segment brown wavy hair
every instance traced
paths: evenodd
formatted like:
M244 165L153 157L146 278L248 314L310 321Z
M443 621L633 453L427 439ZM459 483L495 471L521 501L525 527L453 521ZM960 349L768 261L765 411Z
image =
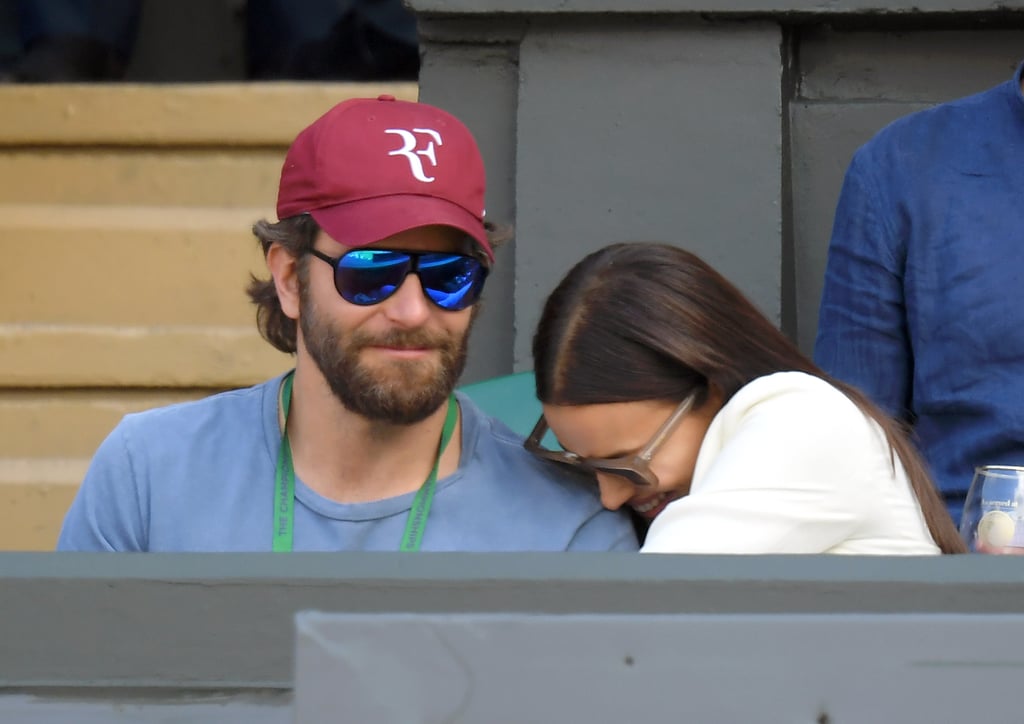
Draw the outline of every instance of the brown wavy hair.
M291 354L296 353L297 339L297 321L289 317L283 312L273 278L261 279L252 274L246 292L257 309L257 326L263 338L280 351ZM308 267L308 253L313 247L320 229L311 215L299 215L276 222L260 220L253 225L252 230L259 242L265 258L273 243L279 244L291 255L298 260L299 283L305 284Z
M905 426L880 410L860 391L827 375L803 354L736 287L697 256L678 247L657 243L637 242L610 245L587 256L570 270L546 301L533 341L533 350L537 397L546 404L577 405L661 399L679 402L695 392L700 405L713 385L727 401L753 379L783 371L799 371L822 379L838 389L882 429L892 451L902 463L935 543L945 553L965 553L964 545Z

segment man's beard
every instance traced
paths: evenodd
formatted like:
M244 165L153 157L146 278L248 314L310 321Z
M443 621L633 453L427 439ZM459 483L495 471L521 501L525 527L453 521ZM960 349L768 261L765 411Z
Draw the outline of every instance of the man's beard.
M320 314L304 286L300 294L300 324L304 346L328 383L333 393L346 408L370 420L406 425L420 422L438 410L452 392L466 364L469 331L472 321L460 339L451 335L431 333L423 329L407 330L395 329L381 336L374 336L359 331L345 332ZM439 351L439 360L389 360L371 368L359 361L361 352L369 346L428 349Z

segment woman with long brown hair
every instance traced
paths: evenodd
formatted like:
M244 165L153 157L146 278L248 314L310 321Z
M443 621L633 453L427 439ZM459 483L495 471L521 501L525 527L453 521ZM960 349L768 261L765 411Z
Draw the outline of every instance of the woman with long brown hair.
M568 273L547 300L533 342L537 394L545 411L526 447L542 457L589 470L596 475L604 506L614 510L626 505L650 524L642 551L692 553L826 553L915 555L964 552L964 546L906 432L853 388L827 376L797 349L737 288L695 255L669 244L627 243L608 246L587 256ZM547 449L542 442L549 426L563 449Z

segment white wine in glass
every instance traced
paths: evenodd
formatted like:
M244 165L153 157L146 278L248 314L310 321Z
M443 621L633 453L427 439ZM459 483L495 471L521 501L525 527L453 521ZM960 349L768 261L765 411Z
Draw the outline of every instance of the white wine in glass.
M960 523L960 534L970 551L981 553L1014 554L1024 555L1024 467L995 465L976 467Z

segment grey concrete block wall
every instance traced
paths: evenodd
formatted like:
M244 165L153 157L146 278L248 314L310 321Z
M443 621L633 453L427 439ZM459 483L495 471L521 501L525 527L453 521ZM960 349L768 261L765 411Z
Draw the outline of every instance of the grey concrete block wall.
M487 172L488 191L486 217L504 227L508 227L515 217L515 170L518 73L516 69L518 53L515 43L503 38L479 45L459 42L444 53L425 55L420 71L421 87L425 79L436 79L433 103L454 111L472 129L481 147ZM496 250L495 272L488 278L481 314L475 328L472 357L463 381L475 381L510 371L512 331L515 327L515 244L506 244Z
M935 103L986 89L1009 78L1024 53L1024 2L992 4L981 0L933 0L917 2L722 0L564 0L409 0L421 19L421 97L467 118L484 145L493 182L487 205L515 228L515 244L503 251L472 346L466 381L532 368L528 347L543 299L573 262L600 245L621 240L661 240L692 248L734 281L809 355L812 351L831 220L845 168L854 150L892 119Z
M516 321L512 361L516 370L532 368L530 345L541 301L577 259L609 243L627 240L663 241L689 247L741 284L769 316L778 321L781 309L779 236L781 224L781 34L777 25L755 22L719 27L697 21L666 21L653 17L633 20L613 29L596 22L538 21L521 43L516 168Z
M1024 30L926 29L884 32L867 29L836 31L820 26L806 29L799 34L798 78L790 111L792 123L791 137L792 199L796 324L795 335L802 349L810 351L813 347L833 212L847 163L855 150L886 124L904 115L944 101L978 92L1009 79L1024 56Z

